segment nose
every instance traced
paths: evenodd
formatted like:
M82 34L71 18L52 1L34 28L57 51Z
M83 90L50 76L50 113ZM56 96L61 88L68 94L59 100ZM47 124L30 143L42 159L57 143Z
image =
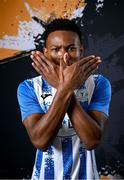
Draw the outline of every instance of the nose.
M59 50L58 55L60 57L64 57L64 54L68 52L63 48Z
M69 65L69 61L70 57L68 51L65 50L67 49L62 48L64 49L61 49L58 53L59 58L63 58L64 61L66 65Z

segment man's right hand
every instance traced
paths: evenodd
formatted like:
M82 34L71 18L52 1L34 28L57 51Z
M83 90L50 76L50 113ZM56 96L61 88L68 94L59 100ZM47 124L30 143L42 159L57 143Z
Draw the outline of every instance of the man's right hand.
M42 52L38 51L32 51L31 54L31 58L33 61L32 65L37 72L41 75L42 75L45 80L52 86L57 89L57 88L59 84L59 66L52 62L47 59Z

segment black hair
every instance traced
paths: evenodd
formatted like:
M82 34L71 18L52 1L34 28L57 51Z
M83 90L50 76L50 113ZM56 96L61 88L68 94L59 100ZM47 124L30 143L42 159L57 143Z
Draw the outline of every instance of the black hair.
M82 42L81 31L77 24L73 21L75 20L63 19L54 19L53 21L46 25L46 27L44 33L43 32L44 45L46 45L46 41L50 33L56 31L60 30L63 31L71 31L76 33L79 37L81 44Z

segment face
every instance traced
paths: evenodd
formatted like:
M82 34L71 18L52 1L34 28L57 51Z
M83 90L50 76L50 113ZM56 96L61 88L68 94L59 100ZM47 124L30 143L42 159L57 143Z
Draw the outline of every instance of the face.
M64 56L65 53L69 54L68 55L68 63L71 64L78 60L79 60L82 55L83 48L82 48L79 37L78 36L75 32L69 31L55 31L51 33L50 33L46 41L46 47L44 49L44 53L47 58L51 61L52 61L59 66L60 58Z

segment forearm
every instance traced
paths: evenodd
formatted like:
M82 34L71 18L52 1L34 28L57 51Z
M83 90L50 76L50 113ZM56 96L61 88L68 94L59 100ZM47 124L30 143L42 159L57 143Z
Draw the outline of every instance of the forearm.
M68 91L64 89L58 89L56 93L52 103L47 113L42 116L40 120L38 120L35 126L34 133L35 131L35 141L37 145L43 149L49 144L55 135L58 131L64 116L66 112L71 99L72 93L71 91Z
M95 147L99 142L101 137L101 131L100 127L96 121L90 116L86 113L77 101L75 96L73 93L70 104L67 111L70 119L72 123L73 127L83 143L84 143L87 149L91 149Z

